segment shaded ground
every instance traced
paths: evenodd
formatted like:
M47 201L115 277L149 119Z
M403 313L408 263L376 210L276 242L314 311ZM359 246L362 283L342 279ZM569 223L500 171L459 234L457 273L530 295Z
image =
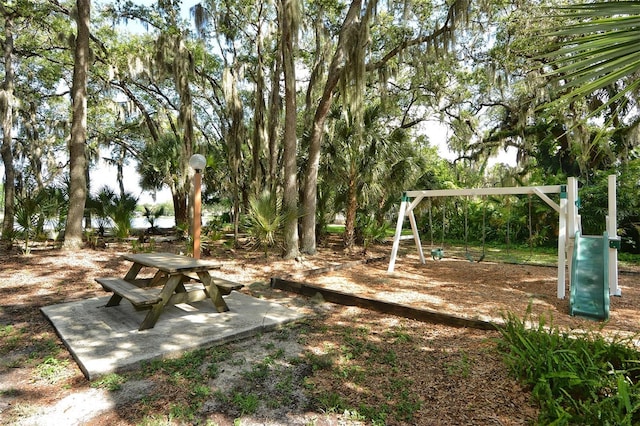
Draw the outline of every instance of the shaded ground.
M462 317L502 323L504 313L509 311L523 316L529 307L534 317L543 317L561 327L588 330L602 327L602 332L611 335L635 335L640 329L640 275L637 270L623 270L619 276L619 284L623 297L610 297L610 319L605 323L568 315L569 309L569 286L564 299L557 299L557 268L553 266L540 266L497 263L489 261L478 263L460 259L445 258L439 261L428 260L426 264L421 264L416 256L405 256L397 262L393 273L387 273L388 261L344 269L317 276L298 277L303 281L331 289L432 310Z
M129 265L119 257L133 247L128 244L115 244L104 250L87 250L72 254L54 250L35 250L31 256L3 252L0 263L0 423L5 424L235 424L303 425L308 424L416 424L420 425L489 424L506 425L531 424L538 412L529 402L529 393L508 377L494 346L499 333L427 324L350 307L337 306L268 288L269 278L297 273L307 282L474 318L497 319L508 310L522 316L531 300L534 313L552 316L554 323L573 328L597 328L600 323L568 317L568 301L555 299L555 268L477 263L448 259L421 265L411 256L401 258L393 275L386 274L386 261L304 278L301 271L363 258L363 254L350 255L330 243L315 256L286 262L273 255L268 260L259 252L213 247L211 257L221 261L220 276L245 284L244 292L308 312L310 320L278 332L199 353L196 364L161 365L123 376L119 391L108 391L109 384L87 381L38 309L43 306L105 294L93 279L105 275L124 275ZM620 276L623 298L613 298L611 320L603 329L607 331L638 332L638 274ZM370 249L366 256L389 255L389 245ZM181 252L183 246L156 244L155 250Z

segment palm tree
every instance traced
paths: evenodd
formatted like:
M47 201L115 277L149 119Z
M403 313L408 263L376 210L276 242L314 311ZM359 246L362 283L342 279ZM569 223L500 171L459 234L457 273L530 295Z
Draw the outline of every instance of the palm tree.
M146 232L152 233L156 233L159 231L156 225L156 220L160 217L165 215L166 211L165 207L163 204L162 206L151 208L147 206L144 206L144 210L143 215L146 218L150 225L150 227Z
M51 204L56 201L49 197L49 192L45 190L41 190L23 195L18 195L16 198L15 219L20 228L24 241L24 254L29 254L31 249L30 244L32 238L36 237L40 218L51 213Z
M599 90L614 87L617 83L622 83L620 91L609 91L604 103L591 114L594 115L613 107L617 111L627 103L626 96L637 91L640 86L640 80L633 77L640 69L640 27L637 22L640 15L640 1L625 1L623 2L597 2L574 5L561 8L561 17L575 23L567 25L551 34L560 40L553 45L553 50L546 55L551 61L549 65L553 68L551 74L556 80L564 82L565 93L554 102L571 101L585 97Z
M188 223L187 208L187 196L182 185L184 178L184 171L181 166L183 151L180 145L180 140L173 132L163 132L157 141L147 143L139 155L143 161L138 162L137 170L140 175L140 185L144 190L157 191L167 187L171 190L173 202L175 221L177 225Z
M101 220L101 229L106 223L105 219L109 220L113 226L115 233L118 238L125 238L129 236L131 226L131 222L137 203L137 198L133 195L128 193L118 196L113 189L107 187L103 187L95 199L91 200L90 205Z
M405 149L408 139L403 131L397 129L388 132L389 123L385 121L384 110L380 104L368 104L362 113L362 125L358 128L350 109L346 108L346 113L338 106L333 107L330 117L336 122L326 141L326 157L323 165L324 185L329 185L336 190L336 197L344 204L345 224L344 242L345 247L352 248L355 242L358 215L372 216L366 219L360 218L360 223L368 223L369 219L377 219L388 193L387 189L397 183L391 176L394 171L392 168L401 156L412 156Z
M290 215L283 207L282 200L278 199L277 195L266 189L259 194L250 196L249 201L249 212L248 216L249 220L249 231L258 246L262 246L265 253L265 257L268 257L268 248L275 245L279 236L282 236L284 229L284 225L293 215L297 216L294 210Z
M640 87L640 81L637 77L640 67L640 27L638 23L640 16L640 1L623 1L619 2L599 2L580 4L562 8L562 17L576 22L552 34L560 39L553 50L546 55L554 69L551 75L558 81L564 81L565 93L553 103L575 101L600 92L604 96L599 96L601 104L591 112L590 117L603 114L607 117L607 127L624 130L625 125L620 118L626 111L637 109L637 94ZM620 199L623 206L620 210L620 226L631 242L638 234L637 222L638 218L633 207L634 201L628 202L625 195L621 195ZM617 167L621 176L637 167L637 158L627 152L618 153L617 159L621 162L621 167ZM622 194L633 194L630 199L637 199L637 176L632 174L630 191L621 191ZM635 121L626 127L631 130L636 128L640 120L635 117Z

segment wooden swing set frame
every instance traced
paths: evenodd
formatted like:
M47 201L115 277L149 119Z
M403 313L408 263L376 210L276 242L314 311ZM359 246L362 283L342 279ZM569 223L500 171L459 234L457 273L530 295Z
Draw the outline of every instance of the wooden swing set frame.
M566 288L567 267L571 268L574 240L577 231L581 231L580 217L578 213L579 202L578 193L578 183L576 177L569 177L566 185L528 186L520 187L501 187L405 191L402 196L388 269L388 273L393 273L400 243L402 231L405 217L409 218L414 241L422 264L426 264L425 258L415 217L414 210L423 200L438 197L485 196L492 195L536 195L557 212L559 216L558 255L558 263L557 296L560 300L565 298ZM608 202L609 214L607 218L607 233L617 239L616 200L616 175L610 175L608 183ZM618 284L617 249L613 247L609 251L610 283L610 294L620 296ZM559 203L554 202L547 194L560 194Z

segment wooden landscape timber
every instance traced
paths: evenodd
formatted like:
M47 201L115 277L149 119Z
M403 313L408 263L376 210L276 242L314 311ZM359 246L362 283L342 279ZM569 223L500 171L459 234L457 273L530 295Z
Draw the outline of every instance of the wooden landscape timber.
M294 281L286 278L272 277L270 282L272 288L296 293L309 297L313 297L320 294L325 301L342 305L359 307L382 313L394 315L423 322L434 323L457 327L471 328L485 330L495 330L497 326L490 322L476 319L469 319L426 309L412 307L396 303L373 299L324 288L310 284Z

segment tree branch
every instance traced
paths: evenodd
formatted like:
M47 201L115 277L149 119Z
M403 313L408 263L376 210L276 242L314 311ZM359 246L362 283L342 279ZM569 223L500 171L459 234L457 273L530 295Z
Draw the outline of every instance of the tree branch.
M366 70L367 72L376 70L381 68L385 65L392 59L408 48L414 46L427 43L434 43L445 34L452 32L454 28L453 23L456 8L458 1L456 1L449 7L446 19L442 26L430 34L410 40L406 40L401 43L382 57L380 60L366 65Z

